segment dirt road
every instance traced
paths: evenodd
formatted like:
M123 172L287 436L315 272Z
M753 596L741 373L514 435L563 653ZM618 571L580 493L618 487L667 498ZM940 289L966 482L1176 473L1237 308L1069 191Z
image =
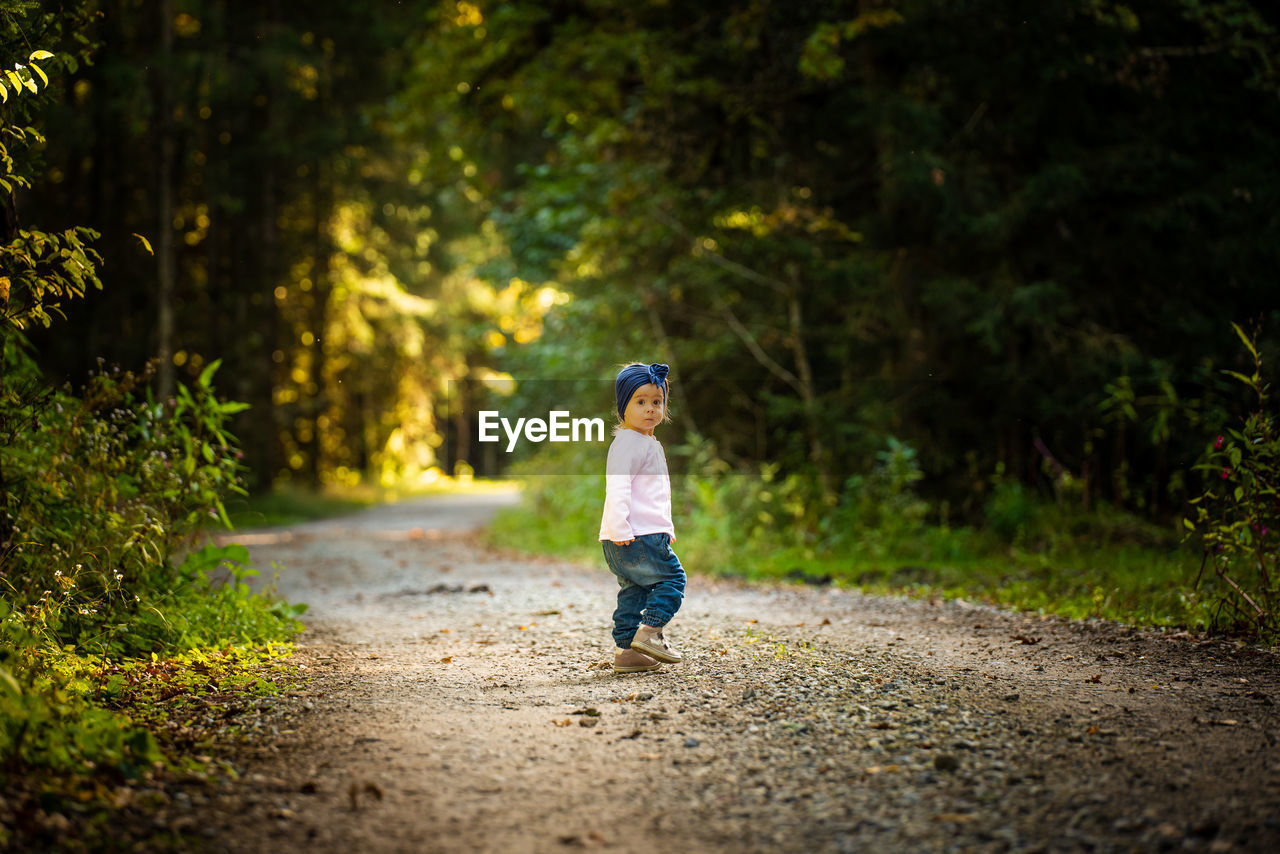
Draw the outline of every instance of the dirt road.
M652 674L612 675L609 621L616 585L606 570L493 552L478 544L472 532L505 497L434 499L377 509L355 517L244 536L260 568L280 564L279 588L289 599L312 605L297 657L312 680L272 712L269 735L237 757L245 776L193 807L195 824L211 850L341 852L558 852L578 850L698 852L1280 850L1280 663L1275 655L1225 643L1000 612L970 605L877 598L830 588L751 587L692 576L684 608L667 633L687 661Z

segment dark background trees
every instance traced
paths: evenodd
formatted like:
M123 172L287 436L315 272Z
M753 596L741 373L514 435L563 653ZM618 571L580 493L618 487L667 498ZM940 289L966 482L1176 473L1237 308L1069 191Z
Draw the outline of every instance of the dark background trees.
M469 379L610 379L615 364L635 358L671 361L678 384L676 431L695 430L731 462L821 471L834 491L893 436L917 449L930 489L974 510L994 480L1005 477L1086 507L1103 501L1167 519L1190 494L1185 472L1235 404L1219 373L1239 360L1232 323L1264 319L1264 353L1275 325L1278 255L1276 139L1280 137L1274 12L1251 2L778 2L573 2L314 4L109 0L91 4L96 61L62 82L61 107L49 123L45 178L20 202L24 217L48 227L73 222L100 230L106 289L70 311L70 324L37 340L46 367L73 379L98 357L133 365L161 353L180 375L223 357L219 388L253 405L236 424L259 487L285 476L313 483L401 478L477 456L460 399Z

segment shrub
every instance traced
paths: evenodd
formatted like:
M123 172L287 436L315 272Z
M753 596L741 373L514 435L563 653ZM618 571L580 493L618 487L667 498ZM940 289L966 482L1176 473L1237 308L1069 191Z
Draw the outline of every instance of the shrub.
M210 385L218 363L211 364L190 388L180 385L173 401L155 402L145 387L151 372L100 371L91 378L82 396L39 391L38 374L26 359L10 358L14 374L25 380L19 390L0 400L0 436L6 447L0 455L0 584L33 635L46 636L52 644L101 647L109 641L125 654L147 651L156 638L136 632L139 614L155 608L196 577L181 570L174 557L208 521L226 518L221 496L237 490L238 452L223 425L243 405L218 401Z
M155 401L146 386L151 372L99 371L80 395L45 389L18 336L0 337L0 526L0 760L8 769L37 766L65 772L102 765L129 776L157 761L158 748L147 730L99 705L94 676L130 660L231 644L259 644L285 640L300 627L296 619L304 609L252 593L245 579L256 573L243 546L191 548L197 533L216 519L226 520L222 496L238 490L239 454L224 422L243 406L218 400L211 387L216 362L168 401Z
M1257 333L1248 336L1238 325L1235 329L1254 362L1252 375L1226 372L1251 390L1254 408L1237 428L1226 429L1207 446L1202 459L1195 468L1203 473L1206 486L1202 494L1192 501L1194 516L1183 521L1191 536L1201 539L1202 559L1196 587L1204 580L1206 566L1211 569L1219 604L1219 622L1222 627L1248 627L1262 635L1274 637L1280 630L1280 580L1277 576L1277 528L1280 522L1280 440L1274 415L1268 411L1269 386L1262 377L1262 358L1257 345Z

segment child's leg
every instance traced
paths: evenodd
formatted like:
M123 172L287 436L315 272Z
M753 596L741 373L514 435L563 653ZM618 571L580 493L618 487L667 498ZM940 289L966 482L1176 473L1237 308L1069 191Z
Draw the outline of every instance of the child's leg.
M631 579L647 591L640 623L655 627L664 626L675 616L682 604L686 581L686 575L679 560L670 546L670 538L665 534L653 534L638 538L636 544L643 544L646 556L643 565L632 571Z
M619 583L618 604L613 616L614 625L613 634L616 645L622 649L627 649L639 625L647 594L645 589L638 586L629 576L635 564L642 558L643 550L638 541L626 546L619 546L609 541L602 541L603 552L609 568L617 578Z
M633 638L640 624L642 611L645 605L647 591L631 582L620 577L619 581L620 587L617 598L617 607L613 615L614 625L612 635L618 649L628 649Z

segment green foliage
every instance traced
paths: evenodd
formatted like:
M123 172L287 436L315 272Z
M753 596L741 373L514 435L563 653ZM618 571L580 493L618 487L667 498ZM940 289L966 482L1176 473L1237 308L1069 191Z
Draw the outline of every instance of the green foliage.
M82 657L63 650L49 649L8 612L8 603L0 598L0 638L3 642L4 657L0 662L0 755L7 771L28 767L44 767L56 772L82 772L99 765L112 768L127 778L135 778L162 758L152 734L129 719L93 703L93 682L102 672L102 660L96 656ZM36 649L41 649L38 662L31 660Z
M0 74L0 590L0 778L7 815L58 811L66 798L81 811L117 780L135 780L170 762L173 746L156 740L187 702L175 700L174 686L193 699L217 686L224 697L271 693L277 687L259 672L263 660L279 656L305 608L252 592L244 579L254 574L243 546L194 548L197 535L214 520L227 521L223 499L240 489L240 452L226 424L245 405L218 399L211 383L220 363L209 363L168 400L157 401L148 387L150 368L140 374L100 367L79 394L47 386L25 333L46 327L91 288L101 288L95 231L77 226L54 233L19 227L11 192L17 187L33 188L46 138L23 123L34 111L49 59L74 71L90 40L72 31L77 48L56 57L45 51L31 52L28 64ZM31 37L57 39L67 27L75 31L98 4L47 4L12 2L0 13L0 58ZM0 829L0 847L32 847L7 821Z
M0 676L5 692L0 714L0 757L11 769L40 766L71 773L102 765L134 777L160 758L154 739L135 719L101 706L106 677L140 659L235 645L258 645L285 641L301 627L297 619L306 609L251 591L245 579L257 574L243 545L189 549L193 537L212 520L225 518L221 496L237 489L238 452L224 424L240 405L218 400L211 385L217 363L210 365L191 387L180 387L173 401L155 402L144 387L148 376L113 370L95 374L81 396L46 390L16 335L6 340L4 396L0 397L0 577L4 640Z
M82 227L70 228L58 233L46 233L38 230L18 229L7 223L0 237L0 335L7 335L12 329L23 330L32 322L48 327L54 314L63 315L63 301L84 296L88 287L102 288L97 269L103 259L88 245L99 237L98 232ZM33 127L24 127L0 113L0 188L6 198L18 187L32 188L30 178L19 166L11 149L15 146L28 156L30 147L46 145L47 139ZM10 90L17 94L39 92L37 78L48 86L48 76L34 61L54 58L48 50L31 52L28 65L19 64L0 75L0 99L8 103Z
M642 350L673 364L685 396L681 419L736 463L778 462L781 474L855 471L893 435L911 444L929 475L919 488L971 524L981 523L983 473L1003 467L1006 480L1088 510L1103 502L1166 522L1189 494L1184 469L1198 451L1195 426L1214 417L1219 391L1205 366L1227 357L1214 331L1225 319L1268 311L1278 239L1267 211L1280 193L1265 154L1280 122L1274 15L1247 1L1120 4L1083 0L1058 3L795 4L766 0L698 5L601 2L571 9L519 1L462 13L440 6L421 45L403 102L406 132L415 139L448 127L430 163L442 188L439 209L497 228L519 276L554 278L575 300L548 321L547 334L502 362L519 379L599 377ZM973 44L1001 44L999 63L973 53Z
M6 69L0 79L0 100L8 102L11 90L15 95L22 95L25 91L35 95L39 90L38 78L46 87L49 83L49 77L35 61L54 58L51 52L41 49L33 52L29 55L27 64L16 63L12 70ZM11 188L6 187L6 192Z
M948 525L944 508L930 505L915 491L923 476L910 445L890 438L864 473L849 478L835 503L828 503L816 478L780 474L773 465L751 472L735 471L719 459L712 444L702 441L668 448L669 457L690 473L673 477L673 507L678 537L676 548L688 571L819 584L835 583L880 593L958 597L1076 618L1101 617L1141 625L1211 627L1210 598L1190 589L1186 575L1187 560L1168 531L1110 507L1091 512L1037 497L1015 482L998 478L986 506L983 528ZM596 540L604 491L603 475L589 470L582 460L561 461L563 450L527 464L534 471L557 470L564 474L527 476L523 505L500 513L488 535L501 546L540 552L599 566L603 563Z
M58 643L120 644L123 649L144 649L156 638L125 629L135 616L157 606L142 595L165 595L187 580L170 565L175 552L210 519L225 519L221 495L236 490L237 452L224 423L241 406L216 399L211 386L214 364L189 388L182 386L172 402L155 402L144 388L149 375L112 370L95 374L80 398L65 392L0 400L0 417L6 448L0 459L0 571L11 593ZM38 388L38 376L29 367L10 374L9 384Z
M0 248L0 319L3 325L22 330L33 322L49 327L54 315L64 316L63 301L83 297L90 286L101 289L101 282L96 271L103 259L88 245L99 236L93 230L77 227L57 234L20 230L14 240Z
M76 653L69 649L50 648L6 614L0 627L4 653L0 663L0 776L24 769L41 768L61 774L113 774L128 781L137 779L157 765L192 764L181 757L167 755L153 733L163 732L169 722L184 719L190 709L203 709L208 702L277 693L280 685L262 668L289 653L291 646L268 641L266 633L254 636L254 647L211 644L179 652L131 658Z
M1280 578L1277 563L1280 551L1280 432L1269 403L1269 385L1264 378L1256 331L1249 336L1237 325L1233 326L1252 359L1252 373L1226 372L1252 392L1251 410L1239 426L1225 429L1206 449L1196 469L1203 472L1205 491L1192 501L1195 517L1183 520L1187 530L1203 547L1200 582L1207 564L1214 571L1209 585L1219 601L1218 620L1223 627L1244 627L1272 638L1280 632Z

